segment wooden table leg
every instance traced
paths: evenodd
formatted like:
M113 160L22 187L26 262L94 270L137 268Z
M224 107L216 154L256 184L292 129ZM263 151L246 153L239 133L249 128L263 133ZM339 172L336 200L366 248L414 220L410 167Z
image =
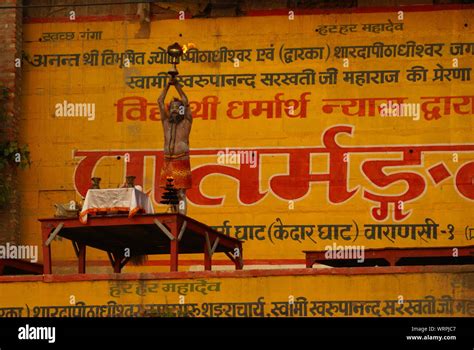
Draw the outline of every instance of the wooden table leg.
M50 245L45 244L49 237L50 231L51 233L51 228L46 226L46 224L42 224L42 239L43 261L43 274L51 274L52 272L51 251Z
M204 248L204 269L209 271L212 270L212 256L210 255L209 248L207 241L204 241L203 250Z
M84 274L86 271L86 245L82 243L79 243L78 246L79 246L78 263L78 273L80 274Z
M114 273L121 273L121 256L118 254L113 254L115 260L114 261Z
M114 273L120 273L121 271L121 265L119 257L118 259L118 254L112 253L114 252L107 251L107 254L112 267L114 271Z
M306 253L306 268L312 268L314 263L311 258L310 254Z
M236 264L236 270L242 270L243 268L243 251L242 244L240 243L238 244L239 256L235 258Z
M169 224L171 235L175 238L171 240L170 241L170 271L173 272L177 272L178 270L179 250L178 231L177 226L177 222L175 221L171 223L169 223Z

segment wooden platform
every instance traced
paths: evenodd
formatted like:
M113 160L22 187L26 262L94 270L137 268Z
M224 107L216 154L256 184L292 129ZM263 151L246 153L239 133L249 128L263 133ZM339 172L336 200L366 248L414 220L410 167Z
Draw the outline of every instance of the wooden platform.
M18 259L0 259L0 275L34 275L43 274L43 265L40 264Z
M364 249L364 262L358 262L357 258L347 259L330 259L326 258L326 251L304 251L306 258L306 267L310 268L316 263L334 267L352 267L375 266L408 266L431 265L455 265L474 264L474 246L466 246L462 247L446 247L424 248L398 248ZM458 249L454 255L454 248Z
M178 271L178 260L179 254L191 254L200 253L204 254L203 262L206 270L212 270L212 256L216 253L224 253L234 262L236 269L243 269L243 253L242 242L218 232L208 226L189 217L179 214L138 214L131 218L125 214L115 215L89 216L87 224L81 224L77 218L46 218L40 219L42 231L44 274L52 274L51 247L54 238L58 236L71 240L78 259L78 273L86 273L86 246L92 247L107 252L115 273L119 273L133 256L143 255L170 254L170 271Z

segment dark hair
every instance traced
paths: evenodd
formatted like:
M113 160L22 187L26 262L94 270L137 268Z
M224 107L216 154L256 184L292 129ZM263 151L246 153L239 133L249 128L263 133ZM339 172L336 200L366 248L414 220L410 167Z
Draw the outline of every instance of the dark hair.
M181 104L179 105L184 105L182 101L179 98L173 97L172 102L171 100L169 104L168 102L168 111L170 108L172 103L174 102L178 102Z

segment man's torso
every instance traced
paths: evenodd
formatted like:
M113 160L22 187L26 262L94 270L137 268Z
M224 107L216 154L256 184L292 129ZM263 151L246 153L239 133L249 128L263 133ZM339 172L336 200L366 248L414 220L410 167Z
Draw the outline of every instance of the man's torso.
M182 121L176 124L169 122L169 120L165 120L163 123L164 137L164 151L165 155L178 155L183 153L188 154L189 152L189 137L191 129L191 124L188 120L184 119Z

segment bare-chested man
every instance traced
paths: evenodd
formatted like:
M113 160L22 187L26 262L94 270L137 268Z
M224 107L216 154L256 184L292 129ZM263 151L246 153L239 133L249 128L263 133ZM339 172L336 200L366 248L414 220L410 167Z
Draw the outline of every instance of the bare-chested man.
M164 188L168 177L172 177L174 186L178 191L179 205L173 209L176 212L186 214L187 205L186 200L186 189L191 188L191 173L189 155L189 139L192 123L192 115L188 104L188 100L179 83L173 77L165 87L158 100L160 110L164 136L164 163L160 177L160 187ZM171 85L174 85L180 96L180 99L174 97L172 101L165 107L165 99Z

